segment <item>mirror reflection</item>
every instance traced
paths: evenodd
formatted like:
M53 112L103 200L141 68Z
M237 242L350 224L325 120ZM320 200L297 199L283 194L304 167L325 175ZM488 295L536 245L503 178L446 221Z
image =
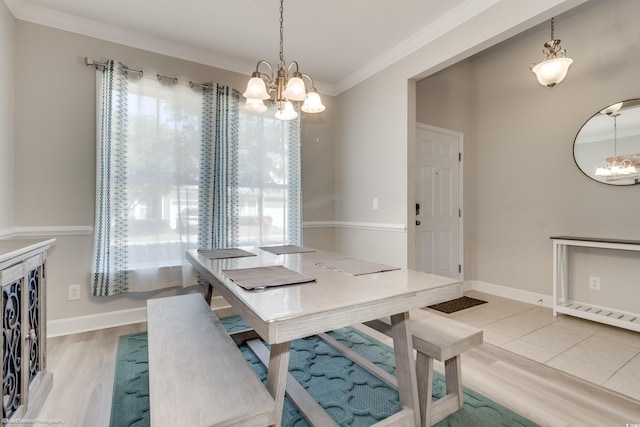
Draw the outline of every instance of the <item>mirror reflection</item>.
M581 127L574 141L574 158L577 165L585 175L599 182L612 185L632 185L640 183L640 99L632 99L609 105L596 113Z

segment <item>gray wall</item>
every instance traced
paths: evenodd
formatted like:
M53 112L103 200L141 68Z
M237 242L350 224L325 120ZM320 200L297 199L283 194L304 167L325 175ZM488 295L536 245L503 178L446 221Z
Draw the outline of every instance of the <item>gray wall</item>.
M433 74L468 57L517 34L554 15L570 9L586 0L540 0L524 3L520 0L501 0L471 17L456 20L457 24L442 34L434 32L429 43L338 96L337 102L335 158L336 220L348 224L356 221L358 226L335 229L336 250L355 256L395 265L413 267L414 263L414 158L416 115L415 80ZM376 196L379 200L379 210L372 210L372 200ZM392 231L397 224L406 230ZM525 69L532 60L527 58ZM540 44L533 52L542 50Z
M7 8L4 2L0 2L0 65L0 94L0 150L0 238L8 233L13 224L13 164L14 130L14 82L15 76L14 71L15 55L14 36L15 20Z
M118 59L132 68L149 67L164 75L185 75L195 82L213 81L243 90L249 76L235 73L21 21L15 21L15 92L15 165L28 166L29 174L22 169L15 171L14 227L31 227L94 226L95 168L95 71L83 64L85 55L98 61L108 58ZM148 294L135 294L106 298L90 297L88 284L93 235L86 234L75 236L58 236L49 258L48 303L50 320L142 307L146 298L183 292L177 289ZM311 121L303 120L303 185L305 220L328 221L332 219L333 180L331 170L333 143L329 114L322 113ZM69 284L82 284L82 300L66 301L66 289ZM305 244L332 247L332 240L325 234L317 233L317 242L312 236L305 239ZM1 49L0 54L11 58L11 46ZM1 114L0 120L10 123L13 119L7 114ZM6 213L0 207L0 230ZM6 84L3 79L0 87L13 88L13 84ZM332 100L325 96L324 100L331 109Z
M466 213L465 222L465 278L551 295L552 290L552 248L549 236L564 235L640 239L640 186L617 187L601 184L587 178L576 166L573 159L573 139L586 120L602 108L621 100L640 97L638 78L640 72L640 26L636 23L640 12L640 2L633 0L602 0L587 3L555 18L555 34L574 61L564 82L552 89L540 86L528 68L530 63L542 61L541 46L549 37L550 26L547 22L417 83L417 121L464 132L465 146L464 184ZM581 250L572 255L574 292L588 302L637 311L637 293L638 257L633 254L607 254L591 250ZM586 291L588 275L602 276L602 292ZM621 267L626 258L627 267Z

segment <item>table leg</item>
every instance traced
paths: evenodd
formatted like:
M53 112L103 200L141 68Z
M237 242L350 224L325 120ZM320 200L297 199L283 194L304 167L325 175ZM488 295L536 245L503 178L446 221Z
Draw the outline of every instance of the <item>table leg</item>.
M396 366L396 374L398 381L398 387L400 402L402 406L413 410L415 417L415 426L421 426L416 372L413 354L412 336L409 326L409 313L405 312L391 316L392 330L391 329L394 347Z
M290 342L271 345L267 378L267 389L275 401L275 414L276 418L275 427L281 426L285 394L289 360L290 354Z
M205 286L204 295L203 295L206 302L210 305L211 305L213 289L213 287L211 283L207 282L207 283Z

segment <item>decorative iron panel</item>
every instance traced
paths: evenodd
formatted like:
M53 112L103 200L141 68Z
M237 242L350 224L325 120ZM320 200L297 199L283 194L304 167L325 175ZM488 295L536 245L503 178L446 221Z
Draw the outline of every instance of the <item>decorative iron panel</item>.
M3 339L3 419L9 419L20 406L22 404L21 363L22 346L21 325L22 321L21 304L21 280L2 286L2 309L3 323L2 327Z
M30 373L30 383L41 369L40 366L40 353L39 338L40 334L39 315L39 267L29 272L28 276L29 320L30 336L29 347L29 357L30 361L29 365Z

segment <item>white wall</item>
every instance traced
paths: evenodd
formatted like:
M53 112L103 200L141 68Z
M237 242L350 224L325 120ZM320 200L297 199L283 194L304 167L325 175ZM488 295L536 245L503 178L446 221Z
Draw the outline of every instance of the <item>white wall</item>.
M165 75L185 75L197 82L213 81L243 90L249 76L235 73L17 20L15 26L15 69L19 71L7 86L16 90L15 141L15 165L28 165L30 173L17 172L15 184L15 219L13 226L18 230L50 229L54 227L90 227L94 226L95 168L95 70L84 65L85 55L96 60L117 59L133 68L149 67ZM145 307L146 298L183 292L179 288L159 292L110 297L90 297L89 277L93 236L89 233L77 235L53 235L58 239L50 252L48 271L48 317L50 321ZM331 113L321 113L311 121L303 120L303 185L305 221L331 221L333 212L333 180L331 170L334 143L330 123ZM312 235L305 237L305 245L332 247L332 238L326 234ZM71 284L82 284L81 301L66 301L67 287ZM330 109L333 100L324 95L323 99ZM2 114L0 120L13 121ZM4 212L0 206L0 222Z
M15 20L4 2L0 2L0 65L0 94L0 151L0 238L9 233L13 223L13 209L14 191L13 170L15 129L14 120L15 41Z
M640 30L636 20L640 13L640 3L635 0L603 0L587 3L555 18L555 34L574 61L564 82L551 89L539 85L528 68L530 63L540 61L542 44L548 40L550 27L548 21L524 33L418 83L417 120L465 132L465 182L466 230L465 243L467 250L465 278L550 295L552 291L552 248L549 236L564 235L640 239L640 186L620 187L608 186L589 179L578 169L573 160L573 141L581 125L600 109L621 100L640 97L638 78L640 74ZM637 296L638 256L630 254L607 254L591 250L578 250L571 256L574 293L585 301L637 312ZM586 291L588 275L602 276L602 290L598 293Z

